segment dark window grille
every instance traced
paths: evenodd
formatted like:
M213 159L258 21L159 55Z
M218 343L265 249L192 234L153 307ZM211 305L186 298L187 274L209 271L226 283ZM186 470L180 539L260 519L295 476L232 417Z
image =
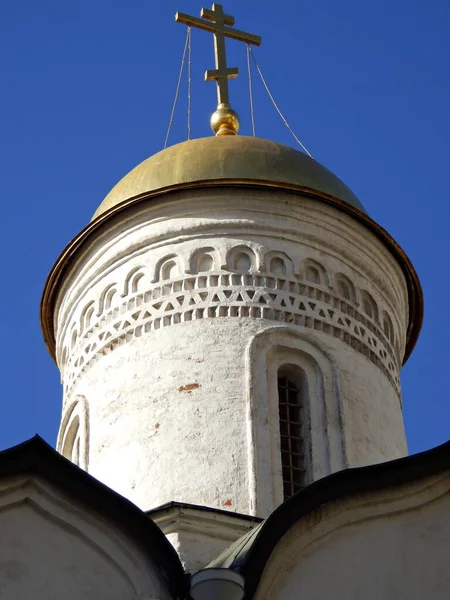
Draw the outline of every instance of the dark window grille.
M287 499L305 486L304 446L302 432L302 414L301 391L293 382L286 377L278 377L278 384L281 458L283 482L284 500Z

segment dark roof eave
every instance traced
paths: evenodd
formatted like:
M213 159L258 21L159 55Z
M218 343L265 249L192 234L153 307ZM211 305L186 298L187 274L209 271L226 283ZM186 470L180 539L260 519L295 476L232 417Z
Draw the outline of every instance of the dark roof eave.
M43 477L67 493L73 495L91 508L122 526L127 532L144 550L161 571L174 598L185 598L188 590L187 577L176 552L161 530L147 515L131 502L102 483L63 457L37 434L32 438L20 444L0 452L0 478L30 473Z
M397 487L450 470L450 441L437 447L411 456L387 462L369 466L343 470L319 480L308 486L290 498L280 506L262 523L233 544L208 566L212 568L230 568L241 573L245 579L247 600L253 597L265 567L274 548L287 531L296 523L321 506L325 504L358 494L374 492Z
M223 509L219 509L212 507L181 502L175 501L171 501L144 512L151 517L174 509L198 511L206 513L211 513L237 519L252 521L259 523L264 520L260 517L239 513Z

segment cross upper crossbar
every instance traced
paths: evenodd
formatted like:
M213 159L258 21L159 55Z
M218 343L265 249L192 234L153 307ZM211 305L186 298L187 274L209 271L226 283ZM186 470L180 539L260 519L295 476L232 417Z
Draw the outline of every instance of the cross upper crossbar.
M176 12L175 21L214 33L215 59L215 69L206 71L205 76L205 80L214 80L217 82L218 104L229 104L228 79L237 77L238 73L238 68L227 68L226 61L225 37L227 37L250 44L257 45L261 45L261 37L231 28L234 24L234 17L224 13L222 5L214 3L211 10L203 8L201 11L201 18L194 17L184 13Z
M175 19L178 22L191 26L197 27L204 30L214 33L217 32L216 23L210 22L212 19L209 15L214 15L213 11L208 10L208 17L205 13L206 9L202 9L202 15L204 19L191 16L177 11ZM224 36L240 41L258 46L261 44L262 40L260 36L241 31L230 27L224 26L222 30ZM224 15L229 17L230 21L224 21L228 25L234 24L234 18L228 15Z

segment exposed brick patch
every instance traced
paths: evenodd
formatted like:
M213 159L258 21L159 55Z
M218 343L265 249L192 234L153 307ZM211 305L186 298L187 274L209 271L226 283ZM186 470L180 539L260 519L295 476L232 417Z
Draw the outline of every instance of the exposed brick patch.
M190 393L194 390L199 388L201 386L197 383L192 383L184 386L180 386L178 390L180 392L185 392Z

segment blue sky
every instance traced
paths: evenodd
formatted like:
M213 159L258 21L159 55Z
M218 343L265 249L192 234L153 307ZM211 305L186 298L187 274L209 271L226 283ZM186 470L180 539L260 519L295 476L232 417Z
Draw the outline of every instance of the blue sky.
M54 444L62 406L58 371L46 351L40 331L38 310L45 277L63 248L87 222L107 192L128 170L163 147L185 36L185 27L174 22L176 10L198 15L202 4L197 0L153 1L76 0L19 0L3 3L0 25L0 52L3 83L0 98L2 121L0 145L3 233L0 239L3 267L1 303L2 325L2 387L0 429L0 448L8 447L38 433ZM410 451L415 452L437 445L449 438L450 411L448 390L449 328L446 300L450 295L448 237L449 208L448 173L450 130L450 3L446 0L396 0L372 2L324 0L320 2L289 0L277 4L266 0L230 0L224 4L225 11L235 15L237 27L263 36L263 44L255 53L274 96L298 136L317 159L343 179L361 199L371 216L387 229L406 251L418 271L425 294L425 321L420 341L402 373L404 414ZM201 31L192 31L192 136L209 136L209 116L215 107L215 84L203 82L204 70L213 67L212 35ZM270 104L254 74L256 135L291 145L296 145ZM231 82L231 101L241 116L243 134L251 134L244 44L228 43L229 64L240 68L240 77ZM169 143L186 139L186 89L184 83Z

